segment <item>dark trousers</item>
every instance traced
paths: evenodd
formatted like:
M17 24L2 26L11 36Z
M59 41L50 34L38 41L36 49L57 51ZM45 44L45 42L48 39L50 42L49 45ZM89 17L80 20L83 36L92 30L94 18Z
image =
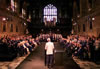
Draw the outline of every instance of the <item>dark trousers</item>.
M53 66L53 61L54 59L53 54L51 55L46 55L46 65L49 66Z

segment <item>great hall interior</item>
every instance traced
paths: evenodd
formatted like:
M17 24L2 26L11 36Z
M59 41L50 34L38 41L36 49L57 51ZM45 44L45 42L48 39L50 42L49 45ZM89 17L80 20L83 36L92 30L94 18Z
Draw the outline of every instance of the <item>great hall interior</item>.
M100 0L0 0L0 69L100 69L100 20ZM47 37L48 39L49 37L54 44L55 50L54 54L53 67L47 67L46 64L46 60L47 58L45 52L45 45L47 41Z

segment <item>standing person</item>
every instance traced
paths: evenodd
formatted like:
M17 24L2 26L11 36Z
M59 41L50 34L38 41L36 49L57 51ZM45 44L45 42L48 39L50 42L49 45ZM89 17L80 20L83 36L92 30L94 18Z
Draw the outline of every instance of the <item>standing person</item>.
M46 65L49 67L53 67L53 63L54 57L53 59L54 51L54 43L50 41L52 40L49 38L46 40L49 41L45 44L46 56Z
M89 38L88 42L90 54L90 60L93 61L94 61L94 57L95 49L94 42L96 42L92 39L94 38Z

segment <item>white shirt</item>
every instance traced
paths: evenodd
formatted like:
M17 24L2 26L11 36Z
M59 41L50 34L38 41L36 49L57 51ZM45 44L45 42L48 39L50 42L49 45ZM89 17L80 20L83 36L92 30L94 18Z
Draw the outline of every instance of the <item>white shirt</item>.
M53 54L54 46L53 42L47 42L45 46L46 54L48 55L52 55Z

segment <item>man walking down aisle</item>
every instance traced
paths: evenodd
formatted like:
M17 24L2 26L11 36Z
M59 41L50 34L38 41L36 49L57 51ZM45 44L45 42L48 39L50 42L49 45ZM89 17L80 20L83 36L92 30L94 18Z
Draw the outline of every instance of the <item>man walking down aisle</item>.
M52 40L49 38L47 39L48 43L47 41L45 45L46 55L46 65L49 67L47 68L51 67L52 68L53 67L53 63L54 57L53 59L54 55L54 43L50 41Z

